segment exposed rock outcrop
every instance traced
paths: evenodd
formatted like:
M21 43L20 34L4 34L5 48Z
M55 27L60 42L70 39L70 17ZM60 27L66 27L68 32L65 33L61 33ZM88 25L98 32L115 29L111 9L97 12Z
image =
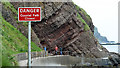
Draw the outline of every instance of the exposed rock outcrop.
M76 4L75 6L72 2L65 3L61 2L57 3L52 2L46 3L48 2L34 2L24 3L18 2L20 3L14 2L11 3L13 4L16 9L20 6L35 6L33 7L41 6L42 8L42 21L40 22L32 22L32 41L39 43L38 46L40 45L40 40L42 45L47 47L47 49L50 53L54 53L54 50L55 46L62 47L63 49L63 51L67 51L70 52L70 55L77 56L81 56L83 53L85 57L93 57L97 58L99 57L103 57L107 56L108 51L104 48L103 51L101 47L98 43L96 43L97 41L93 35L94 30L94 26L91 19L88 15L87 16L84 10L80 8L78 9L76 8ZM3 8L3 17L9 22L17 28L27 37L27 26L24 26L19 23L16 24L16 21L18 20L14 20L13 16L9 14L11 14L11 10L7 9L4 9L4 5ZM87 23L90 28L89 30L88 26L86 31L86 29ZM81 17L79 20L78 15L82 16ZM8 14L6 14L7 12ZM65 54L64 52L63 54Z
M110 52L110 54L109 58L111 61L113 65L117 65L120 64L120 54L112 52Z

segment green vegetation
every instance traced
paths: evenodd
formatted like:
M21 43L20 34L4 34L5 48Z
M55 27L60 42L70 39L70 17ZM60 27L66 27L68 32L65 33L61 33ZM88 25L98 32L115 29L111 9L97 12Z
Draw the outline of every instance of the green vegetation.
M0 41L0 68L1 68L2 64L2 52L1 43L1 39ZM0 37L1 38L1 34Z
M8 2L5 2L2 0L2 4L6 7L4 8L9 8L13 13L17 14L17 11L11 3L7 1Z
M76 9L79 11L80 11L80 7L76 5Z
M2 18L2 37L1 35L2 39L2 66L11 66L18 65L16 61L17 60L15 60L13 55L16 54L26 52L28 51L27 45L28 47L28 39L19 31L10 24L7 22ZM32 49L30 50L35 51L40 51L42 50L38 47L37 46L36 44L32 42L31 45Z
M2 37L1 32L2 34L2 28L1 30L2 26L1 14L0 17L0 68L1 68L2 64L2 47L1 49L2 41Z
M78 12L77 14L78 19L79 18L81 22L85 24L84 29L86 31L90 30L89 26L88 25L84 20ZM75 4L77 11L78 11L82 14L85 14L86 17L89 18L88 20L90 20L90 17L83 9L76 5ZM81 11L80 12L80 10L81 10Z
M91 18L86 12L84 9L79 7L80 6L75 5L77 10L82 14L84 14L86 17L89 22L91 19Z
M88 25L84 20L84 18L83 20L79 13L77 13L77 17L79 18L81 22L85 24L84 29L86 31L90 30L89 26Z
M82 13L84 13L88 20L91 20L91 18L86 12L83 8L80 8Z
M19 23L21 22L18 22L18 17L17 16L18 12L10 2L6 0L7 1L4 1L2 0L2 3L6 9L10 9L12 12L14 16L14 18L16 21L16 23ZM22 23L25 27L26 26L28 25L27 22Z

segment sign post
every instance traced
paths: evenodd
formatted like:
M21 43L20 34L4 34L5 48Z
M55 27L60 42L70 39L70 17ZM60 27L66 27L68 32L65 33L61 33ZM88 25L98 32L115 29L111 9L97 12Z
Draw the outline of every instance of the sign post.
M28 64L29 68L31 68L31 21L29 21L28 26Z
M31 21L41 21L41 7L19 7L18 10L18 21L21 22L29 22L28 25L28 64L29 68L31 68Z

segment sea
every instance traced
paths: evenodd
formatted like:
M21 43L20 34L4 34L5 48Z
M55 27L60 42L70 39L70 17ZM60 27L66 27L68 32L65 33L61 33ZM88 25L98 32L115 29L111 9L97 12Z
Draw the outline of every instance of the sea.
M101 45L104 47L110 52L112 52L119 53L120 55L120 45Z

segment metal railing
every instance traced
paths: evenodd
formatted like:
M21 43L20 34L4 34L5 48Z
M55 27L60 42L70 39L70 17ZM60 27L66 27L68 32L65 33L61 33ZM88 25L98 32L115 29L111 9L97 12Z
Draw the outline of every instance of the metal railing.
M42 57L48 56L48 51L44 51L44 50L40 52L31 52L31 58ZM16 60L21 61L19 60L24 60L28 59L28 52L24 53L21 53L14 55Z

